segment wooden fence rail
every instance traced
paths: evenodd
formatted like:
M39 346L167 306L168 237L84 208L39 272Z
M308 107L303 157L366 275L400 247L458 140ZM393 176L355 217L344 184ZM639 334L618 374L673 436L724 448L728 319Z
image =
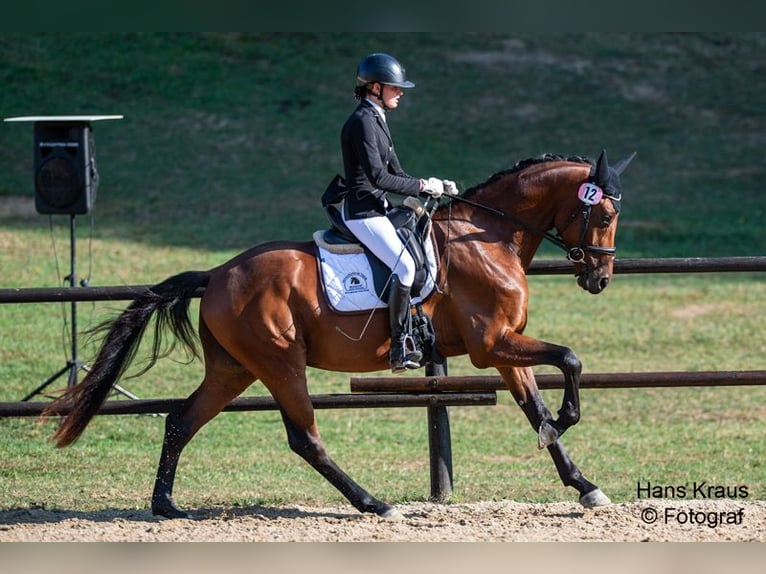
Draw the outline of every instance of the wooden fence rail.
M766 385L766 370L750 370L748 371L712 371L690 372L679 371L616 373L583 373L581 379L581 388L615 389L665 387L694 387ZM387 392L396 393L419 392L476 392L501 390L505 388L503 381L499 376L427 376L423 377L351 377L351 392ZM563 374L537 374L535 378L540 389L563 389Z
M673 258L655 259L649 258L627 259L615 260L614 271L617 274L693 273L742 272L759 272L766 271L766 256L746 256L742 257L708 258ZM127 285L127 286L36 288L22 288L0 289L0 303L40 303L132 300L148 289L151 285ZM535 260L528 271L528 275L567 275L573 273L571 263L565 260ZM195 295L199 297L205 291L201 288Z
M422 393L409 391L402 393L345 393L312 395L311 399L315 409L380 408L450 406L476 406L496 404L496 393L492 391L446 392L426 392ZM157 399L107 400L98 411L98 415L157 414L169 413L180 407L186 399L172 398L159 398ZM279 406L273 398L265 396L237 397L222 410L229 412L278 410ZM0 402L0 417L38 417L50 402ZM69 411L62 411L59 415L66 415Z

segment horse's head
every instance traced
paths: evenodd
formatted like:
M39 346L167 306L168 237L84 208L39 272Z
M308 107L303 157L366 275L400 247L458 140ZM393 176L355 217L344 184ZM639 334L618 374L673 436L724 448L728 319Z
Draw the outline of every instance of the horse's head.
M620 175L634 157L635 153L621 160L613 166L609 166L605 150L602 151L595 166L592 167L587 179L581 182L577 191L576 207L572 211L570 202L564 202L569 205L563 207L556 219L556 226L560 236L568 250L567 258L573 262L578 285L592 294L597 294L604 290L611 280L615 250L615 238L617 223L620 211L622 193Z

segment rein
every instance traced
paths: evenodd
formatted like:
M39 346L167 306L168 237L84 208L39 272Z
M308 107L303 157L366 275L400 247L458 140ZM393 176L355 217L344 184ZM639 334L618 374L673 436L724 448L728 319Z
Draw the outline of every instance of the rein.
M512 221L526 228L527 230L540 235L564 251L568 251L568 249L563 241L560 237L549 232L541 230L530 225L514 216L492 207L475 202L459 196L451 196L450 199L454 201L458 201L472 206L494 214L498 217Z
M583 222L579 246L568 248L558 233L554 234L548 231L542 230L530 225L514 216L489 206L481 204L459 196L451 196L450 199L458 201L486 211L504 219L515 222L531 232L538 234L565 252L568 260L574 263L584 263L585 253L590 252L600 255L614 256L616 252L615 248L587 245L583 245L588 227L592 206L584 203L584 207L573 212L568 221L565 229L574 221L579 213L583 211ZM605 195L604 197L613 198Z

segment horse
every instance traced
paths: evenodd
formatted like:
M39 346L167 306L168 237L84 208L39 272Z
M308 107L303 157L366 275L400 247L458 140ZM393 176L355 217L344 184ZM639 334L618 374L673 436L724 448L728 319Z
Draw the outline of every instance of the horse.
M169 351L162 341L164 331L172 331L171 347L180 343L199 358L197 343L201 343L204 373L202 382L177 410L168 414L151 502L152 514L169 518L190 518L174 501L173 487L181 452L200 429L254 382L261 381L279 406L289 447L341 492L358 511L389 519L402 519L396 507L372 496L333 462L319 433L307 385L306 366L337 372L369 372L387 369L390 341L387 308L365 315L336 313L329 307L320 284L315 243L283 240L260 243L211 270L181 272L145 290L121 313L101 325L105 335L88 375L48 405L42 416L64 416L51 439L59 449L76 441L134 358L145 330L154 318L155 339L151 357L141 375ZM537 435L539 448L548 448L563 485L577 489L582 506L593 508L611 503L599 487L585 478L560 442L560 436L580 419L579 387L582 365L572 348L526 337L528 290L526 271L544 238L564 249L573 265L577 284L591 294L601 293L611 281L621 194L620 175L633 155L610 167L604 149L596 161L580 156L543 155L524 160L443 203L441 198L431 213L431 236L439 262L436 290L422 304L436 331L435 355L439 360L467 354L476 369L496 368ZM564 374L564 395L556 419L543 402L531 367L552 364ZM203 287L196 333L189 315L190 299ZM344 333L363 332L364 336L352 343Z

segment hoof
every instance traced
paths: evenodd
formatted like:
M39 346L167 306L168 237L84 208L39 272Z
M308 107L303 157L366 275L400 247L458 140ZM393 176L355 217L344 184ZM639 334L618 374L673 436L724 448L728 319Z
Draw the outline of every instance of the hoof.
M545 448L555 443L559 437L559 433L557 429L553 427L549 421L546 420L541 423L538 433L538 448L541 449Z
M172 519L190 519L193 517L191 515L177 508L173 508L155 509L153 507L152 512L153 515L165 518Z
M164 500L160 503L152 504L152 513L153 515L171 519L192 519L191 515L179 509L172 500Z
M404 517L396 508L391 507L378 515L383 519L389 521L403 521Z
M579 501L582 506L587 509L592 509L605 506L610 505L612 501L598 488L580 497Z

